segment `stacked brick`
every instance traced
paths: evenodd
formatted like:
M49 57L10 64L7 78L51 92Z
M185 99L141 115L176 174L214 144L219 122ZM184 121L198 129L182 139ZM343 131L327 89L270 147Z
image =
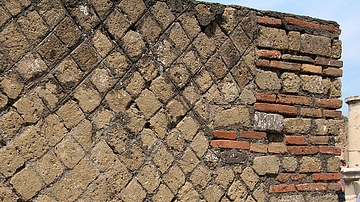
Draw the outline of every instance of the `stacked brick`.
M340 31L337 23L272 12L262 12L246 8L188 1L172 0L71 1L63 0L4 0L0 5L0 200L9 201L193 201L334 201L338 187L335 182L340 178L337 155L341 152L335 145L336 138L344 127L340 109L341 84L339 78L342 74Z

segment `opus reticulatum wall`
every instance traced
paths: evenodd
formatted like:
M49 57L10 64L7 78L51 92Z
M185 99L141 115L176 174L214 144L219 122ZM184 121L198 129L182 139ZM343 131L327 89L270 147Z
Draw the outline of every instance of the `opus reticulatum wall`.
M336 139L345 126L340 112L336 110L342 106L340 77L342 73L340 30L338 23L305 17L266 11L258 11L242 7L178 0L123 0L119 1L99 0L5 0L0 3L0 129L1 133L0 156L0 201L224 201L336 201L337 180L341 178L338 162L341 149L335 146Z

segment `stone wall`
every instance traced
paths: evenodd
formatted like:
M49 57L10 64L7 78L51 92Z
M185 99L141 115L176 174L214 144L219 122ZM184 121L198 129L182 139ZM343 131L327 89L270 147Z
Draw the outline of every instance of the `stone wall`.
M156 1L152 0L93 1L89 0L72 1L68 0L5 0L0 3L0 129L1 133L0 156L0 201L157 201L336 201L337 180L341 177L337 157L342 151L335 146L337 137L344 127L341 112L336 110L342 106L340 77L342 73L340 30L338 23L288 14L258 11L246 8L177 0Z

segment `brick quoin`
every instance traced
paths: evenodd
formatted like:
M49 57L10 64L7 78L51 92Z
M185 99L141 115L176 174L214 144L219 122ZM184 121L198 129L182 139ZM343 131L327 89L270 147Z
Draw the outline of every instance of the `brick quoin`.
M343 70L341 69L329 67L330 68L327 68L323 70L323 74L327 76L338 77L342 77L343 73Z
M342 117L342 113L341 111L331 110L323 110L323 116L327 118L336 118L341 119Z
M268 102L276 102L276 94L259 93L257 93L257 94L257 101Z
M259 103L255 103L254 108L255 106L255 110L259 111L268 112L278 113L288 115L296 115L297 113L297 108L293 106L287 105L277 104Z
M320 118L322 117L322 113L321 109L307 108L301 108L300 111L300 115L303 117L311 117Z
M242 149L249 150L250 148L250 143L245 141L241 141L227 140L211 140L211 143L210 143L213 148L227 148Z
M304 136L285 136L285 143L288 145L307 145L307 143Z
M341 179L342 178L342 174L340 173L314 173L316 174L312 174L312 180L317 181L326 181L335 180L337 181Z
M253 131L255 132L249 131L241 131L240 133L240 137L244 138L253 139L265 139L267 137L267 133L265 132L259 132Z
M285 182L289 180L296 180L294 181L302 180L306 180L307 175L306 174L302 174L286 173L281 173L275 178L280 182Z
M306 21L291 17L285 17L286 22L289 24L301 26L310 28L319 29L320 29L320 24Z
M306 184L301 184L295 185L296 189L299 191L327 191L328 185L327 183L304 183Z
M257 50L257 55L262 58L278 59L282 58L281 57L281 52L277 50Z
M336 156L340 156L341 154L341 148L340 148L333 146L319 146L319 149L320 153L325 154L334 154Z
M291 17L285 17L286 22L289 24L301 26L316 29L323 29L335 34L340 35L341 31L339 28L327 25L322 25L317 23L306 21Z
M310 155L315 154L319 152L319 148L316 146L288 146L287 148L289 153L293 155Z
M268 60L262 59L260 59L256 61L256 66L261 67L270 67L270 61Z
M293 184L281 184L277 185L271 185L270 188L270 193L280 193L291 192L295 192L296 190L295 185Z
M262 16L257 16L257 20L259 24L274 26L279 27L283 24L282 23L281 19L273 18L274 17Z
M237 137L237 132L233 131L226 131L214 130L214 137L224 139L230 139L235 140Z
M322 72L322 66L318 66L309 64L302 64L301 68L301 72L311 73L316 74L322 74L323 70Z
M295 63L279 61L272 60L271 62L270 60L270 67L275 68L287 70L298 71L301 69L301 64L297 63Z
M318 65L331 66L340 68L343 67L343 61L339 60L336 60L325 58L318 56L315 60L315 64Z
M314 101L314 106L317 107L321 107L331 109L338 109L342 107L342 100L338 99L325 99L315 98Z
M307 106L311 105L312 101L313 100L309 97L303 96L292 95L284 94L278 94L277 97L277 103L286 104L294 105L296 104L303 105L307 105Z

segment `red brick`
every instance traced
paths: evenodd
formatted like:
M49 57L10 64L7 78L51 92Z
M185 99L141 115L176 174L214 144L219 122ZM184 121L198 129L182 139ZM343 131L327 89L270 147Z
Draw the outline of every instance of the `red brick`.
M327 118L337 118L341 119L342 117L342 113L341 111L333 110L323 110L323 116Z
M255 103L254 108L255 106L255 110L260 111L266 112L270 112L282 114L289 115L296 115L297 113L297 108L293 106L287 105L278 104L260 103Z
M318 118L322 117L322 113L321 109L307 108L301 108L300 111L300 115L303 117L313 117Z
M305 180L307 176L306 174L301 174L285 173L282 173L278 174L278 175L276 179L280 182L285 182L289 180L294 180L296 181L301 180Z
M326 191L328 187L328 184L326 183L304 183L306 184L301 184L295 185L297 190L300 191Z
M316 145L325 145L329 143L329 137L327 136L310 136L310 143Z
M340 148L333 146L319 146L320 153L325 154L334 154L336 156L340 156L341 154L341 148Z
M268 102L276 102L276 94L259 93L257 93L257 94L257 101Z
M339 60L336 60L325 58L318 56L315 60L315 64L318 65L331 66L335 67L339 67L339 68L343 67L343 61Z
M278 94L277 97L277 103L285 104L296 105L296 104L303 105L311 105L312 101L313 100L309 97L303 96L290 95L284 94Z
M270 62L270 67L275 68L289 70L295 71L299 71L301 68L301 64L297 63L286 62L282 61L277 61L273 60L271 61Z
M235 140L237 137L237 132L233 131L224 131L214 130L214 137L224 139L230 139Z
M242 149L249 150L250 148L250 143L245 141L241 141L227 140L211 140L211 143L210 143L213 148L227 148Z
M318 29L320 28L320 24L306 21L291 17L285 17L286 22L289 24L301 26L311 28Z
M307 145L307 143L304 136L285 136L285 143L288 145Z
M287 148L290 154L295 155L310 155L318 153L319 149L317 146L288 146Z
M250 146L250 151L260 153L267 153L268 144L267 146L267 144L255 143L251 143Z
M281 19L273 18L274 17L262 16L257 16L257 20L259 24L267 25L276 26L278 27L281 26L282 22Z
M240 137L244 138L255 139L265 139L267 137L267 133L265 132L259 132L253 131L255 132L249 131L241 131L240 133Z
M333 181L337 181L341 179L342 178L342 174L340 173L316 173L312 174L312 180L315 181L328 181L332 180Z
M283 154L287 153L287 148L285 144L280 142L272 142L274 143L269 143L268 146L268 152L270 153Z
M316 74L322 74L322 66L318 66L309 64L302 64L301 68L301 72L311 73Z
M342 107L342 100L338 99L323 99L315 98L314 102L314 106L317 107L321 107L331 109L338 109Z
M343 75L343 70L338 68L329 67L323 70L323 74L327 76L340 77L344 76Z
M263 59L259 59L256 61L256 65L259 67L270 67L270 61L268 60Z
M262 58L278 59L282 58L281 57L281 52L277 50L257 50L257 55Z
M340 29L337 27L326 25L320 25L320 28L324 29L332 33L339 35L341 34L341 29Z
M291 192L295 192L296 190L295 185L293 184L281 184L277 185L271 185L270 188L270 193L278 193Z

